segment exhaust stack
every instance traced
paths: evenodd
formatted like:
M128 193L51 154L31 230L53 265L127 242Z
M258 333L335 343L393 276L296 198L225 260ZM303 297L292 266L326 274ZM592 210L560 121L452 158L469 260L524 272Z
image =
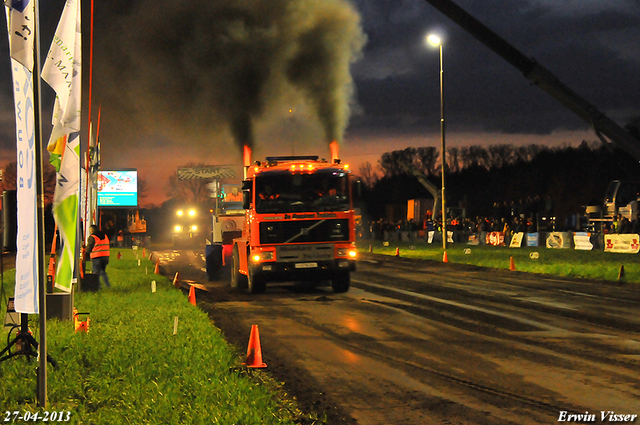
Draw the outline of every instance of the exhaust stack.
M246 181L248 169L251 165L251 150L249 146L245 145L243 151L243 156L244 174L244 178Z
M338 143L335 140L330 143L330 149L331 153L332 163L336 164L340 164L339 153L339 147Z

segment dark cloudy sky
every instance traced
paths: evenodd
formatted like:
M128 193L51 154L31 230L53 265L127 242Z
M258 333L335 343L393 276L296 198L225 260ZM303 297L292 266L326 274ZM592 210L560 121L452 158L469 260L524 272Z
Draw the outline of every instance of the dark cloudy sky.
M327 138L343 139L342 156L356 166L365 159L374 163L384 151L419 145L439 146L439 59L437 50L424 44L424 36L432 30L443 35L447 132L450 145L505 143L579 143L582 139L595 140L587 125L522 76L522 74L423 0L322 0L292 1L232 0L173 2L115 0L95 3L94 121L99 104L102 108L101 135L104 168L138 168L156 199L162 200L168 175L187 162L210 164L240 164L238 140L251 141L256 158L276 154L328 154ZM522 52L555 73L561 81L622 126L640 116L640 0L459 0L455 2ZM6 37L0 37L0 161L5 162L15 156L13 108ZM47 50L64 1L41 0L42 50ZM53 102L45 86L44 113L48 118ZM83 27L89 29L86 3ZM89 62L87 54L82 60L86 70ZM45 138L51 127L45 121Z

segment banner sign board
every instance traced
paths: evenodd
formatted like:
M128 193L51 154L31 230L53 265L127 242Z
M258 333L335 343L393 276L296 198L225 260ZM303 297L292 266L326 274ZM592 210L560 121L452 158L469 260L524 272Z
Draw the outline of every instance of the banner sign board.
M215 179L234 178L237 176L234 168L227 166L206 166L204 167L200 167L178 168L177 173L178 180L199 179Z
M557 248L561 249L566 248L570 248L570 240L569 233L563 232L551 232L548 236L546 242L546 248Z
M625 253L638 253L640 250L640 236L637 234L604 234L604 239L605 245L604 252Z
M527 233L527 237L526 239L527 245L525 246L530 247L535 247L539 246L539 234L540 233L537 232L533 233Z
M524 233L520 232L513 234L509 247L512 248L521 248L522 246L522 242L524 237Z
M137 207L138 203L138 185L137 170L127 170L123 171L98 171L98 207Z
M505 236L504 232L488 232L486 238L486 244L488 245L499 246L504 246L505 244L504 240Z
M578 250L593 250L593 245L590 240L591 233L585 232L575 232L573 237L575 249Z
M38 272L37 209L36 200L37 196L36 181L34 118L32 72L13 58L11 64L13 78L14 98L16 115L17 163L16 179L17 193L17 235L16 239L17 249L16 257L15 310L20 313L39 314L38 285Z

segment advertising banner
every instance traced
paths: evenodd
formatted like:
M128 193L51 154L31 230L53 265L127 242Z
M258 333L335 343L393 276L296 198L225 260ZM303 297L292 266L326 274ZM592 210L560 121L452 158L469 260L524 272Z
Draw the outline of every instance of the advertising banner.
M20 313L35 314L39 313L38 292L37 208L36 203L37 198L35 156L35 146L33 96L32 73L12 57L11 61L14 86L14 97L16 116L17 155L17 172L16 177L17 199L17 239L15 297L15 310Z
M236 174L235 169L229 166L204 166L200 167L178 168L177 175L178 180L194 179L198 179L202 178L207 179L214 179L235 178Z
M504 246L505 244L504 239L505 237L504 232L488 232L486 238L486 243L487 245L498 246Z
M513 234L510 244L510 248L521 248L522 246L522 242L524 237L524 233L520 232Z
M98 207L137 207L138 203L138 179L136 170L127 170L123 171L98 171L98 196L97 203Z
M551 232L548 236L546 242L546 248L556 248L561 249L566 248L570 248L570 240L569 233L563 232Z
M590 240L591 233L585 232L575 232L573 236L574 244L576 250L593 250L593 245Z
M604 234L604 239L605 245L604 252L625 253L638 253L640 250L640 236L637 234Z
M527 243L526 247L535 247L539 246L539 233L535 232L536 233L527 233L526 243Z

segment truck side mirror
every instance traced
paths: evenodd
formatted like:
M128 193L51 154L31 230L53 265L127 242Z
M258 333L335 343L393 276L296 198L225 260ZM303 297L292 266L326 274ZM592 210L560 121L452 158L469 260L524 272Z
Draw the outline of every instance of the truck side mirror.
M243 209L250 209L252 198L252 180L243 180L242 182L243 204Z
M251 202L252 194L250 190L243 190L243 209L248 210L246 209L250 209L251 205Z

